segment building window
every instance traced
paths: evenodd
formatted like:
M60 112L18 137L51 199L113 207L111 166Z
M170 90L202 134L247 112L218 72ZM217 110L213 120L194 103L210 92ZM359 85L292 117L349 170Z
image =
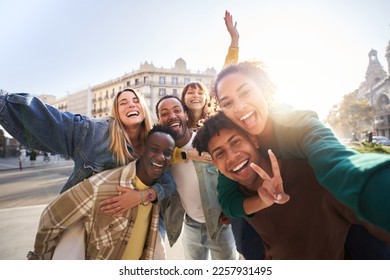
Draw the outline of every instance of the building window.
M139 79L137 77L135 80L135 85L138 85L139 83Z
M173 89L173 94L172 92L173 96L174 96L178 97L177 90L178 89Z
M178 78L176 77L172 77L172 85L178 85Z
M146 84L148 83L148 76L144 76L143 79L143 83Z
M130 81L127 81L126 86L129 87L130 87L131 84Z
M166 89L164 88L159 88L159 96L165 96L166 94Z
M184 78L184 84L186 84L190 82L190 78Z
M159 83L161 84L165 84L165 76L160 76L159 79Z

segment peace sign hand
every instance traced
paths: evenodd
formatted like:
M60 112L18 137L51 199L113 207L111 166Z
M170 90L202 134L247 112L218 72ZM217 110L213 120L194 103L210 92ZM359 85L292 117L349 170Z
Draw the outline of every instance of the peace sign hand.
M283 187L283 181L281 177L279 166L276 157L270 149L268 152L271 162L273 177L270 177L262 168L255 164L251 162L251 167L263 180L263 184L258 189L258 193L263 202L269 207L275 203L279 204L283 204L289 201L290 196L285 193Z

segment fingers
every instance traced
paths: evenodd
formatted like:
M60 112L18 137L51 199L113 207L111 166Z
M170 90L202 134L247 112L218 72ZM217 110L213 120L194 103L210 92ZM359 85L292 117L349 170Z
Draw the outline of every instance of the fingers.
M290 196L284 192L280 182L275 186L275 181L271 182L271 180L268 180L263 182L262 186L258 189L258 193L264 202L268 204L276 203L279 204L283 204L289 201L290 200Z
M269 206L275 203L278 204L283 204L289 201L290 200L290 196L283 192L279 192L274 189L269 181L267 181L258 189L258 193L261 198L265 204Z
M115 197L111 198L109 198L101 201L100 204L101 205L106 205L103 207L107 207L112 208L109 206L115 203L118 202L117 198Z
M276 157L273 152L269 148L268 153L270 158L273 174L274 177L281 177L279 165Z

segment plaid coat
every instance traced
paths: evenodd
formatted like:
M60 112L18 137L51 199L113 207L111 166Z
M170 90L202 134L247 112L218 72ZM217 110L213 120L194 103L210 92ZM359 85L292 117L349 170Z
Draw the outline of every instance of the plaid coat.
M132 232L137 214L138 207L145 207L140 205L126 211L121 216L115 217L105 214L100 209L99 201L119 194L115 188L119 185L131 188L134 188L131 183L136 175L136 165L134 161L125 166L100 172L76 185L62 194L46 207L43 212L41 217L35 241L34 252L29 252L28 259L51 259L55 248L58 243L63 232L66 228L79 221L83 221L86 231L86 259L121 259ZM159 205L152 205L152 217L148 234L141 259L153 259L158 229Z

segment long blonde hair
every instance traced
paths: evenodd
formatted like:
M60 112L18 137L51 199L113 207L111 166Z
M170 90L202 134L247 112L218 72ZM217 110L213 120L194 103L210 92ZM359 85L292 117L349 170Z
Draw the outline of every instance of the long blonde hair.
M116 159L118 166L124 165L136 159L127 149L127 144L134 148L127 134L124 129L121 121L118 108L118 100L120 95L125 91L129 91L134 93L138 99L141 105L145 118L142 124L142 130L140 134L140 139L142 144L144 144L148 133L151 129L153 124L151 114L146 102L144 98L141 94L130 88L127 88L119 92L118 92L113 101L110 114L111 123L110 126L110 144L109 148L113 154L113 158Z

